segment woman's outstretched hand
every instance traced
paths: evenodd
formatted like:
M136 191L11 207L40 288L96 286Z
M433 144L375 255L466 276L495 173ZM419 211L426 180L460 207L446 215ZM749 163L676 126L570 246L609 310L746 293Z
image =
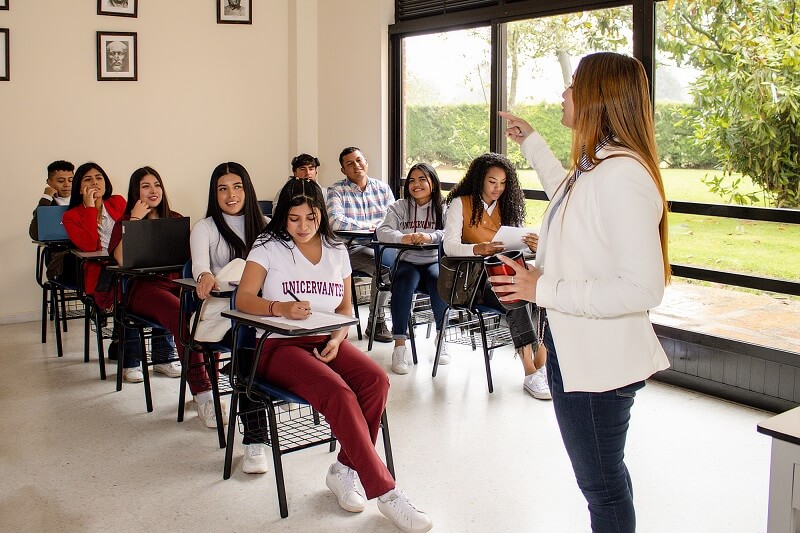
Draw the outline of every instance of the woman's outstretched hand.
M520 144L534 131L533 127L525 120L510 113L500 111L498 115L507 120L506 133L508 138Z
M514 269L515 274L512 276L492 276L488 278L493 287L493 289L501 302L517 300L521 299L530 302L536 302L536 284L542 273L538 268L532 267L527 269L523 266L507 257L500 255L497 257L504 263Z

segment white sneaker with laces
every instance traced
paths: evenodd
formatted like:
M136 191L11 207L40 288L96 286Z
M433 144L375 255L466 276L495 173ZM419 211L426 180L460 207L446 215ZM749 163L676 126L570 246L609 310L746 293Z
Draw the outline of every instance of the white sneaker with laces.
M544 400L548 400L552 399L547 380L546 367L543 366L534 373L525 377L523 384L523 389L536 399Z
M451 363L451 357L447 349L447 342L443 342L442 345L439 360L439 365L447 365Z
M159 373L171 378L177 378L181 376L181 363L178 361L172 361L172 362L153 365L154 373Z
M208 428L217 428L217 422L213 398L201 403L197 403L196 406L198 417Z
M262 443L244 444L244 458L242 466L242 472L249 474L262 474L268 472L269 464L266 453L266 444Z
M406 358L406 348L404 344L400 346L395 346L392 353L392 360L391 369L393 373L401 375L409 374L409 367Z
M139 367L123 368L123 381L130 383L138 383L143 382L143 374L141 366L137 366Z
M385 495L379 497L377 504L379 511L393 522L402 531L411 533L426 532L432 528L433 524L429 517L412 503L404 492L398 489L394 489Z
M362 512L364 510L366 499L364 491L361 485L356 471L337 462L332 464L327 473L326 480L326 486L336 495L339 504L342 509L354 513Z

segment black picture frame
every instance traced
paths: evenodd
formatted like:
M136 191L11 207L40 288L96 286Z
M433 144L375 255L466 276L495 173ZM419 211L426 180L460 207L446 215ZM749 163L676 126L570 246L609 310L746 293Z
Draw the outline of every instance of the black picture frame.
M97 14L107 16L137 17L138 11L138 0L97 0Z
M138 53L137 32L130 32L97 31L97 81L138 81Z
M9 10L9 6L10 0L0 0L0 10Z
M252 24L252 0L217 0L217 24ZM229 4L238 2L238 6L234 7ZM239 13L232 13L235 9Z
M10 30L7 28L0 28L0 81L10 81Z

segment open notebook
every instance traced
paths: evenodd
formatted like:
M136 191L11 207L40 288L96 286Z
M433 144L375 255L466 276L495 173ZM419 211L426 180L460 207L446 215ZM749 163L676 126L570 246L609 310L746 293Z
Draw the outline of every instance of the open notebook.
M337 314L318 311L314 311L308 318L300 320L289 319L282 317L261 317L261 322L289 330L309 330L347 325L355 323L355 318Z

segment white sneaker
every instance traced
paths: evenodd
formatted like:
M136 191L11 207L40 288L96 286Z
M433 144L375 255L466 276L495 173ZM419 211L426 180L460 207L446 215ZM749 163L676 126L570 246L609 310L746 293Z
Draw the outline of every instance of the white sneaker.
M178 361L172 361L172 362L153 365L154 373L159 373L171 378L179 378L181 375L181 363Z
M546 367L543 366L534 373L525 377L523 384L523 389L536 399L544 400L548 400L552 399L547 380Z
M389 492L389 496L383 501L384 496L379 497L377 504L379 511L388 518L400 529L405 532L427 532L433 527L433 523L425 513L414 506L402 490L395 489Z
M447 342L443 342L442 345L439 360L439 365L447 365L451 363L451 357L447 349Z
M213 398L212 398L202 403L197 403L196 406L198 417L208 428L217 428L217 422Z
M269 464L266 453L266 444L262 443L244 444L244 458L242 466L242 472L249 474L260 474L267 473L268 471Z
M409 372L409 366L406 360L406 348L404 344L400 346L395 346L392 353L392 362L391 369L394 374L404 375Z
M363 488L362 488L356 471L337 462L329 468L326 478L326 486L336 495L339 504L341 508L347 511L355 513L361 512L364 510L366 499Z
M123 381L130 383L138 383L143 382L143 373L140 365L139 367L123 368Z

